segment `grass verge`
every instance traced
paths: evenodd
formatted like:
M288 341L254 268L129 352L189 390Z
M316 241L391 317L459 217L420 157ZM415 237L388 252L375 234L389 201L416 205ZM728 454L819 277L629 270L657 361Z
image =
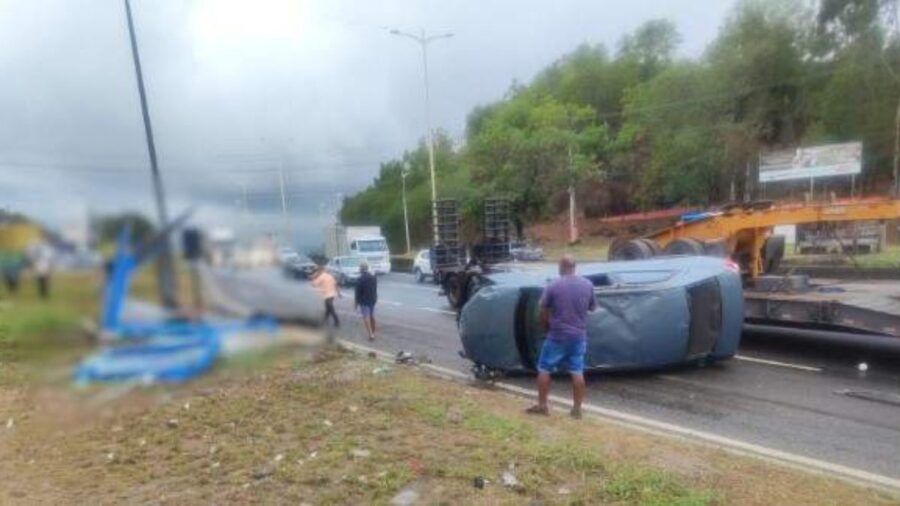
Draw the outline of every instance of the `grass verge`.
M391 366L332 350L311 357L286 349L253 367L224 365L204 379L179 389L153 388L102 404L95 403L91 392L59 391L34 399L0 403L0 420L14 419L11 428L0 429L0 475L17 477L0 483L0 503L81 503L240 504L248 503L387 504L401 492L417 496L419 504L861 504L891 504L896 498L694 445L630 431L589 420L575 422L558 412L549 418L533 418L521 413L522 401L497 392L435 379L411 367ZM479 479L486 480L483 489L474 485Z

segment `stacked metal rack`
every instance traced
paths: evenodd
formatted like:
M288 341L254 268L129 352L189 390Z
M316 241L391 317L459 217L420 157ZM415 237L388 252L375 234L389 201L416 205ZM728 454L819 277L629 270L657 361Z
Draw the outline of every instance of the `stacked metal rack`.
M488 265L508 262L512 260L510 249L510 214L511 206L508 198L491 198L485 200L483 210L483 242L474 248L475 257L483 264Z
M434 246L432 253L432 262L434 270L462 267L465 263L465 249L461 242L460 233L460 218L458 201L454 199L442 199L434 202L434 212L437 242Z

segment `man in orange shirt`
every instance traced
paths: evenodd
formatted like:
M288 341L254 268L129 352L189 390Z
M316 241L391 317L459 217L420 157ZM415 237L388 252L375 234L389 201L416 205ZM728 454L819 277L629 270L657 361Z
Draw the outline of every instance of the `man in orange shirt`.
M333 276L324 269L324 267L319 267L317 273L313 276L312 285L317 289L324 300L325 307L325 311L322 324L326 324L330 315L332 317L335 329L340 326L339 318L334 309L334 301L335 297L342 297L337 282Z

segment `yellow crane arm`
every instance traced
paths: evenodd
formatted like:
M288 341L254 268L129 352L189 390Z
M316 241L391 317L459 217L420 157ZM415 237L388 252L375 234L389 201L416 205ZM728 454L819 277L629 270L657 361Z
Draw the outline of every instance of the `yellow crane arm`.
M661 248L665 248L670 242L684 238L690 238L702 241L724 240L732 257L743 254L748 256L751 277L756 278L762 271L762 249L774 226L781 225L823 222L900 219L900 199L884 200L841 201L830 203L796 204L758 208L745 208L733 209L695 221L681 221L670 227L650 234L645 237L656 241Z

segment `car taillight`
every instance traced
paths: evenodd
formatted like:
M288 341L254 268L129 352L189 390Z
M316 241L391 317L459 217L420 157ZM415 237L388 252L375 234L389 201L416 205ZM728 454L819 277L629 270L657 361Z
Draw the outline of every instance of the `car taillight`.
M740 274L740 265L736 262L730 259L725 259L724 264L725 268L735 273Z

